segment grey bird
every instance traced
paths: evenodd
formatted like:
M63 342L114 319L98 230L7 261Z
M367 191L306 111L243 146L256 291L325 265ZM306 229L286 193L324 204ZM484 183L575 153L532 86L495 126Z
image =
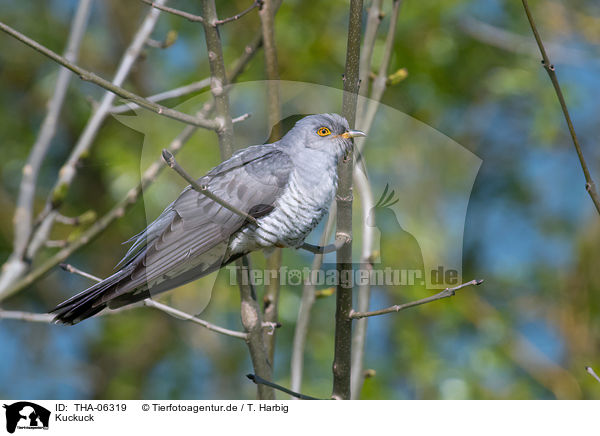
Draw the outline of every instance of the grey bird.
M133 244L119 264L120 269L109 277L60 304L53 310L55 323L75 324L94 315L108 307L112 309L128 305L182 285L208 274L252 251L277 247L298 248L325 215L337 189L337 166L340 158L352 149L354 136L366 136L362 131L350 130L346 119L336 114L321 114L304 117L277 142L252 146L242 149L198 180L199 184L224 201L255 218L255 222L245 219L189 186L142 232L129 240Z

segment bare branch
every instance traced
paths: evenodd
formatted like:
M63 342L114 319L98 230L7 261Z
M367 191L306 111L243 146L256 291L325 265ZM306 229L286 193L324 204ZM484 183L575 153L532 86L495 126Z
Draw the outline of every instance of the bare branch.
M296 398L304 400L319 400L321 399L295 392L280 385L273 383L258 376L253 374L248 374L245 376L256 384L260 384L265 385L290 395Z
M250 264L247 256L243 256L237 263L241 277L238 277L238 281L240 290L242 324L248 335L247 344L251 359L255 372L263 375L262 379L272 379L272 368L267 355L264 340L261 311L257 302L255 291L251 284L249 277ZM257 386L259 399L275 399L275 394L272 388L265 384Z
M46 260L18 281L5 290L0 296L0 300L18 292L38 280L54 267L65 260L69 256L78 249L88 244L118 218L122 217L129 208L134 205L141 194L156 178L165 166L164 166L162 158L160 158L148 167L142 176L140 183L129 191L123 199L119 202L107 213L96 221L85 231L78 238ZM169 149L172 153L176 153L186 143L196 130L194 126L187 125L182 131L169 145Z
M373 81L370 98L368 102L367 108L364 114L361 109L359 127L364 131L365 127L370 127L372 123L387 85L389 64L390 64L397 25L399 12L402 2L401 0L394 0L393 5L393 9L390 20L390 23L384 46L384 52L378 73ZM360 151L362 142L359 142L359 149Z
M329 253L336 252L340 249L346 244L350 243L352 239L348 234L337 233L334 243L324 246L318 246L307 243L303 243L299 248L310 252L316 254L325 254Z
M94 73L84 69L24 35L20 33L4 23L0 22L0 30L14 37L77 74L82 80L91 82L109 91L113 94L110 103L114 100L114 95L130 100L140 106L161 115L195 126L213 130L217 129L219 125L213 121L195 117L155 103L102 78ZM145 37L141 45L142 46L146 39ZM129 57L133 52L128 52Z
M248 339L248 333L236 331L221 327L189 314L181 311L172 307L158 302L149 298L144 300L144 305L148 307L152 307L177 318L180 318L184 320L189 321L202 326L209 330L228 336L246 340Z
M484 281L476 279L451 288L447 288L433 296L407 303L393 306L378 310L369 312L357 312L353 310L350 313L349 317L352 319L359 319L367 317L376 316L396 312L442 299L454 296L456 291L465 287L475 285L480 285Z
M39 131L38 136L30 152L23 170L14 216L14 237L13 252L3 267L0 279L0 292L25 272L28 267L25 257L32 230L33 212L37 178L42 163L50 147L51 141L55 134L56 128L70 80L72 76L69 70L65 68L60 68L53 95L48 105L48 111ZM73 62L77 59L80 45L84 35L91 9L91 0L80 0L78 7L73 20L64 55L65 59Z
M189 321L202 326L212 331L229 336L241 339L247 339L247 334L243 332L239 332L221 327L179 310L172 307L156 301L150 298L146 298L143 302L145 306L154 308L170 315L174 317ZM69 264L61 264L60 267L67 272L82 276L89 279L100 283L103 280L98 277L81 270ZM51 319L54 317L50 314Z
M98 277L86 272L79 269L70 264L63 263L59 265L64 271L84 277L96 282L100 282L103 280L102 279Z
M23 321L30 322L51 323L54 317L53 315L46 313L34 313L18 311L9 311L0 309L0 319L17 320Z
M359 73L360 81L360 86L359 95L366 96L368 92L369 76L371 69L371 62L378 28L383 18L382 6L383 0L372 0L368 13L367 20L361 53ZM360 109L358 113L362 112Z
M291 359L290 372L290 382L292 390L297 391L301 390L303 374L304 353L310 322L311 310L314 304L316 297L316 292L315 285L311 282L307 280L304 284L294 335ZM320 245L322 246L327 243L332 233L336 215L335 206L335 201L329 209L329 214L328 219L320 239ZM311 272L320 269L323 259L323 254L316 254L313 259L311 267Z
M352 324L349 314L352 309L352 285L347 272L352 271L352 246L351 242L341 247L337 252L337 269L339 280L336 293L335 335L334 346L333 377L333 385L332 398L337 399L350 399L350 381L351 359ZM351 0L350 6L345 70L344 75L342 114L348 121L350 128L354 128L356 115L357 99L359 88L359 72L361 29L362 14L363 8L362 0ZM340 163L338 167L339 180L336 198L337 204L337 222L336 235L352 235L352 188L353 154L351 151Z
M164 92L147 97L148 101L157 102L179 97L198 91L202 90L210 86L210 78L206 78L199 81ZM120 114L138 108L139 106L132 103L127 103L114 107L109 111L113 114Z
M389 27L384 47L384 52L378 73L371 88L370 99L359 102L358 113L358 125L360 129L368 133L370 129L379 104L389 80L387 73L393 49L401 1L394 0ZM374 203L371 188L365 173L360 170L356 170L353 178L361 200L363 229L362 234L363 238L362 245L361 264L368 270L372 269L372 249L374 237L374 227L368 226L368 218L374 207ZM351 399L359 399L364 379L363 364L367 325L367 320L363 319L356 322L354 330L352 349ZM371 290L369 282L359 284L358 297L358 312L368 311ZM371 62L366 63L361 55L361 75L366 79L371 69ZM358 141L356 146L358 154L364 145L364 141ZM361 83L361 91L366 95L367 83ZM371 52L367 52L367 56L371 56ZM373 26L378 23L373 22ZM365 114L365 104L367 109Z
M585 368L586 372L592 376L596 381L600 382L600 378L590 366L586 366Z
M202 0L203 11L206 20L203 24L205 33L211 74L211 92L214 98L216 117L221 127L217 130L221 158L225 160L232 155L233 147L233 126L231 118L227 88L228 81L223 58L222 46L218 28L210 24L219 21L214 0ZM268 380L272 377L272 368L265 349L262 324L262 315L257 302L255 293L249 281L245 281L238 276L241 301L241 312L242 324L248 334L247 343L255 373ZM273 389L258 385L258 399L274 399L275 395ZM237 262L241 274L248 276L249 261L245 255Z
M486 44L511 52L530 55L537 55L539 51L537 44L528 37L513 33L505 29L494 26L470 16L466 16L461 18L458 22L459 28L468 35ZM559 62L574 64L578 65L589 61L591 55L585 51L553 42L544 44L548 49Z
M579 143L560 85L558 81L554 65L551 62L546 52L544 45L540 36L529 8L527 0L522 0L523 6L542 57L542 63L551 80L568 126L572 141L579 159L586 182L585 188L592 200L599 214L600 214L600 198L597 193L595 184L590 174Z
M175 171L190 184L193 189L209 198L237 215L245 220L249 221L258 226L257 220L252 216L239 209L233 205L220 198L211 192L206 185L201 185L180 166L171 152L166 149L163 149L162 156L166 164Z
M239 19L256 8L262 8L264 2L269 0L255 0L251 6L239 13L231 17L224 19L218 20L213 23L215 25L220 25L228 23L232 21L235 21Z
M211 74L211 81L210 88L214 99L216 116L219 126L217 130L220 151L222 160L229 158L233 151L233 129L230 112L227 90L228 80L224 64L224 60L220 36L218 29L210 23L218 19L214 0L202 0L203 10L206 16L206 20L203 24L206 37L206 43Z
M265 0L260 2L254 2L261 5L259 12L263 42L265 65L265 70L267 78L267 104L268 124L273 127L273 133L277 138L281 137L280 125L281 115L279 72L274 31L274 17L281 3L281 0ZM265 287L263 303L264 320L270 322L278 322L278 306L280 290L280 281L278 275L280 270L282 257L281 248L276 248L267 259L267 268L271 271L277 271L277 275ZM272 364L275 356L275 335L266 335L264 339L267 353Z
M232 118L232 124L234 124L245 121L246 120L251 117L251 115L250 113L246 113L242 115L234 118Z
M365 173L361 169L356 169L353 174L354 185L359 196L361 204L362 222L361 267L369 271L373 270L373 245L375 237L375 226L369 225L369 215L373 212L375 204L370 184ZM360 398L360 394L365 377L363 368L367 326L367 319L360 319L355 322L354 329L352 346L351 389L351 399L356 399ZM371 291L370 283L368 281L359 284L358 289L357 308L359 312L363 312L368 311Z
M150 0L140 0L144 3L152 7L165 12L182 17L192 22L198 22L202 23L206 20L201 16L185 12L175 8L169 7L163 5L164 2L154 2Z

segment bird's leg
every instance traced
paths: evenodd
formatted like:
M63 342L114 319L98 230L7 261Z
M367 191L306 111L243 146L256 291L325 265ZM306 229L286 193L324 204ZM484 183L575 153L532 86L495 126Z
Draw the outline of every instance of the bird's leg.
M351 236L344 234L339 234L336 239L333 243L325 246L320 246L309 244L305 242L298 248L303 249L315 254L325 254L338 251L340 248L351 241Z

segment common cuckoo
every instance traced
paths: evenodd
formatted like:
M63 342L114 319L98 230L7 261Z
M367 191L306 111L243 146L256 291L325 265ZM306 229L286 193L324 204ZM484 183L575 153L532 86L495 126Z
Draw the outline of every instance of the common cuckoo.
M252 251L277 247L300 247L309 233L314 229L326 213L337 189L337 168L339 159L352 149L353 137L365 135L361 131L350 130L347 120L336 114L321 114L304 117L278 141L242 149L198 180L199 184L224 201L255 218L254 222L231 211L189 186L144 231L130 239L133 244L119 264L120 269L109 277L60 304L53 311L57 323L74 324L92 316L108 307L112 309L136 302L179 286L208 274Z

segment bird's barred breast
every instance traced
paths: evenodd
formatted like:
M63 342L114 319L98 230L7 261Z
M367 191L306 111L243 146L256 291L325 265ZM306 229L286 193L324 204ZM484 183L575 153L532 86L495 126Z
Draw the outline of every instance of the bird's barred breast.
M330 205L337 188L337 177L335 173L321 175L324 180L320 180L318 184L309 187L298 182L297 173L292 173L287 187L275 204L275 209L268 215L258 220L260 227L250 225L236 235L231 246L234 251L248 249L257 249L274 246L283 246L296 247L302 244L310 232L315 228L326 213Z

